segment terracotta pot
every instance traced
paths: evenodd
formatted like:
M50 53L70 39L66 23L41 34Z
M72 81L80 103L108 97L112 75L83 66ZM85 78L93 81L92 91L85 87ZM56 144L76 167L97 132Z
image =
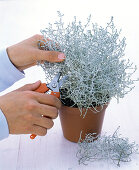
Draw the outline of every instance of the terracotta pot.
M96 113L96 112L94 109L90 110L89 109L84 119L82 116L79 115L81 114L78 108L73 108L65 106L62 106L60 110L59 109L59 114L64 137L70 141L74 142L78 142L80 135L81 130L82 132L82 139L86 138L85 137L85 134L92 133L96 133L97 135L101 133L102 126L105 112L105 110L107 107L107 105L104 105L103 108L103 110L101 106L95 108L101 112Z

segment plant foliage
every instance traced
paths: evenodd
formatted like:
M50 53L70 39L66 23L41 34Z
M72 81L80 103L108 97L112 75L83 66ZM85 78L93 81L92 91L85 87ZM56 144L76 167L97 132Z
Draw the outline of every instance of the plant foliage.
M120 163L123 162L127 162L131 161L131 157L135 154L139 153L139 145L135 144L135 142L130 143L128 138L123 138L118 132L119 128L119 126L112 136L111 135L107 136L106 134L97 136L98 137L94 137L94 134L91 133L86 135L85 139L83 141L80 136L80 138L78 144L78 149L77 156L79 164L84 164L86 165L90 160L90 162L94 161L105 160L115 163L118 166L120 166Z
M133 89L134 85L134 80L131 79L132 75L136 70L136 66L133 65L130 61L125 59L124 53L126 45L125 38L126 37L120 38L121 30L119 32L116 28L114 24L113 18L112 16L110 22L106 24L106 27L99 26L98 24L91 23L91 15L87 19L87 23L83 24L81 21L77 21L76 17L74 17L74 20L67 25L64 24L63 18L63 14L59 12L58 13L59 20L53 24L49 23L48 27L41 31L44 37L44 42L43 40L39 42L39 47L44 50L59 51L63 52L66 56L66 60L61 63L51 63L45 62L42 64L40 64L44 71L46 76L46 80L51 80L54 75L58 72L62 72L62 76L68 75L68 79L63 85L61 89L66 90L66 93L62 93L61 99L71 99L73 102L73 106L76 105L81 109L83 108L89 108L108 103L111 99L113 97L119 100L119 98L123 98L127 93ZM48 38L52 40L53 41L48 41Z

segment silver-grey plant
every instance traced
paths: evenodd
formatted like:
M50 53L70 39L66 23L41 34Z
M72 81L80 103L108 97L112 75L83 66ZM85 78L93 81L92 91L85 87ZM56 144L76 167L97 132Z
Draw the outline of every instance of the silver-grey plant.
M89 109L89 108L101 105L102 106L110 101L112 97L116 98L117 100L124 97L127 93L133 89L135 80L132 80L132 74L136 71L136 67L128 60L126 60L124 52L126 46L125 37L120 38L121 34L121 29L119 32L116 28L113 21L113 16L108 24L107 22L106 28L98 25L98 24L91 23L91 14L87 19L87 23L83 24L81 21L77 21L76 16L72 22L65 26L63 19L63 15L58 11L59 20L52 24L50 22L47 28L41 31L44 37L44 41L40 41L39 47L44 50L59 51L63 52L66 56L66 60L61 63L51 63L45 62L42 64L40 64L44 71L46 76L46 80L51 80L54 75L58 72L62 72L62 76L68 75L68 80L62 85L61 91L63 90L67 92L61 94L61 100L66 101L67 98L74 102L72 106L76 105L81 111L83 107L84 108ZM53 41L47 41L48 38Z
M104 160L114 163L118 166L120 166L121 162L127 162L131 161L132 156L136 154L139 154L139 145L134 142L129 142L129 139L127 138L121 137L121 136L118 131L119 130L119 126L116 131L115 131L113 135L109 135L103 134L104 135L99 135L96 137L94 137L94 134L87 134L84 140L83 138L82 140L81 135L78 143L78 147L77 156L79 164L83 164L87 165L89 161L90 162Z

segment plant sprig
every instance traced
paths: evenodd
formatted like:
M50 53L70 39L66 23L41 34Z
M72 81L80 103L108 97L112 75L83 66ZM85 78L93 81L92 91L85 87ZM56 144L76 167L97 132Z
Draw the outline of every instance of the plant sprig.
M102 135L94 136L95 135L94 133L88 134L86 136L84 140L81 139L81 135L78 143L78 147L77 156L79 164L83 164L87 165L88 162L103 160L106 160L112 162L118 166L120 166L121 162L129 162L131 161L131 157L135 154L139 154L139 145L135 144L135 142L130 143L128 138L120 137L122 136L118 133L119 127L116 130L113 135L109 135L107 136L106 134Z

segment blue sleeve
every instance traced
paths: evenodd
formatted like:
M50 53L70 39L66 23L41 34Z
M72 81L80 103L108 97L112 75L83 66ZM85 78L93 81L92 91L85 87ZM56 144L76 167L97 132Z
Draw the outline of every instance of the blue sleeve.
M19 71L11 62L7 54L6 49L2 49L1 51L0 49L0 92L4 90L15 83L17 81L23 78L24 78L24 72Z
M1 110L0 108L0 140L1 140L8 137L9 135L9 130L7 121L4 115Z
M0 52L0 91L3 91L4 90L15 83L17 81L23 78L24 78L24 72L20 72L11 62L7 54L6 49L1 49ZM0 108L0 140L1 140L9 136L9 131L8 124L6 118L2 112Z

